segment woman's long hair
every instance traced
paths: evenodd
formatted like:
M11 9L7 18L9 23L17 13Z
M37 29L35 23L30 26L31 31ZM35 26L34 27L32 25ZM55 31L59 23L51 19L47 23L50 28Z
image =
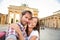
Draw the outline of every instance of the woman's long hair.
M33 17L31 18L36 18L37 20L36 28L35 26L33 29L33 30L37 30L39 33L40 36L40 24L39 26L40 22L39 19L37 17ZM29 36L28 33L28 24L26 30L27 36Z
M33 17L31 18L36 18L37 20L36 28L35 26L33 29L34 30L38 30L36 31L40 32L40 24L39 26L40 23L38 18L37 17Z

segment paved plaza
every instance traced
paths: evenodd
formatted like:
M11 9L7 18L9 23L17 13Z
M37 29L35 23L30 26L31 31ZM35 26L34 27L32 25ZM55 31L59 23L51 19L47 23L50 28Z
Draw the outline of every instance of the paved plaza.
M60 40L60 29L56 29L46 28L44 30L40 30L40 40Z
M60 40L60 29L56 29L47 28L43 29L40 29L40 40ZM0 25L0 31L7 31L8 27L8 25Z

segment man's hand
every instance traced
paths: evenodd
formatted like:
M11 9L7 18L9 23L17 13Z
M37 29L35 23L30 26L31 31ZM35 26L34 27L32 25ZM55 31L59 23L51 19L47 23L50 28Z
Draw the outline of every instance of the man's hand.
M8 40L14 40L10 38L9 38Z
M19 26L16 24L11 24L10 27L14 29L18 34L20 30L21 31Z
M24 40L24 37L21 31L19 26L16 24L11 24L10 27L14 29L18 35L19 36L19 40Z

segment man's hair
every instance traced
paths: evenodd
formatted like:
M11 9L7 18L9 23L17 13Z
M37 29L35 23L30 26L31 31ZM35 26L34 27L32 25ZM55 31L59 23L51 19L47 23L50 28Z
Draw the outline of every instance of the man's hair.
M28 12L32 17L32 12L28 10L26 10L22 12L22 16L26 14Z

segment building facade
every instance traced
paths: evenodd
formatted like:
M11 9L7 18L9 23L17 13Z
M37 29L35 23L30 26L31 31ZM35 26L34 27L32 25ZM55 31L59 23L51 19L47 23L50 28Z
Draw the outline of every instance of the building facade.
M60 10L53 13L55 14L50 16L40 19L41 26L43 22L44 27L45 26L46 27L58 28L60 28Z
M38 17L38 10L34 8L30 8L30 7L24 5L20 6L14 6L10 5L8 8L8 22L9 24L19 22L20 21L21 13L22 11L27 10L31 11L33 14L33 16Z
M3 14L0 13L0 24L7 24L7 16L9 15Z

